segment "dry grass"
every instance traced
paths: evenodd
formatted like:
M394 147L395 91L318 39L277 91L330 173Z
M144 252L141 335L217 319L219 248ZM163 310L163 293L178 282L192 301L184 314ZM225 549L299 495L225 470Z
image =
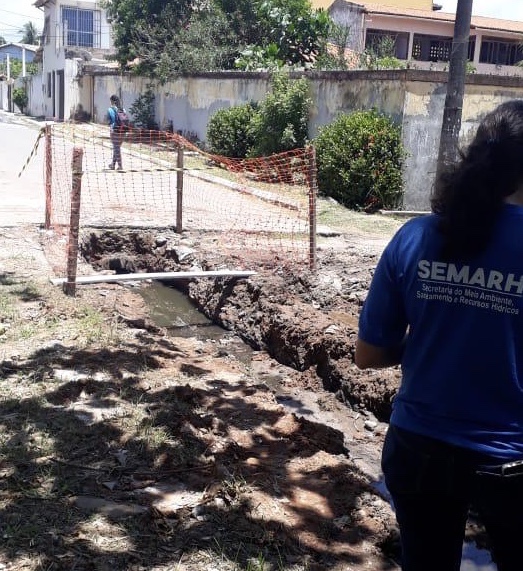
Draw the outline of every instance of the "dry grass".
M45 269L28 281L21 276L19 259L4 254L0 267L0 376L0 531L2 538L0 569L36 571L51 570L149 570L153 571L219 569L225 571L281 569L304 571L308 565L280 564L255 537L264 536L259 523L250 524L243 498L253 487L239 474L215 473L217 466L209 449L214 439L209 412L202 399L206 395L195 388L195 378L170 367L172 359L190 360L195 340L184 340L184 347L141 330L128 329L121 314L130 308L132 296L117 286L83 287L73 299L47 281ZM171 514L151 507L154 497L147 490L164 485L174 493L178 486L191 487L198 500ZM207 485L211 484L221 503L204 501ZM190 516L201 501L202 516Z

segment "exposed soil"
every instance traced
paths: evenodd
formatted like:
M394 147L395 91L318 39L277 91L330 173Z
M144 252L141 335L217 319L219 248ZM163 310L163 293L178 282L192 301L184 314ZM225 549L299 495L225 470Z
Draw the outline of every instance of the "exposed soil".
M279 498L265 499L260 503L264 518L275 519L299 536L299 543L316 553L307 565L318 559L318 569L395 569L391 557L397 557L396 532L391 510L380 494L379 455L393 396L399 384L399 370L362 372L352 364L358 314L384 241L352 236L350 241L338 236L326 242L319 256L318 272L306 272L303 268L261 272L249 279L195 279L171 284L184 291L211 320L238 335L256 351L247 372L256 388L251 390L248 401L261 410L255 425L264 418L259 428L247 427L247 439L234 433L233 440L249 453L245 460L264 481L277 481L277 491L285 481L284 497L293 498L283 510ZM83 254L97 270L123 272L151 272L196 269L212 270L230 266L231 261L219 257L213 237L153 231L114 232L94 231L84 237ZM252 437L262 428L277 441L269 446L265 438L260 439L261 448L252 445ZM272 408L285 415L274 423ZM248 418L253 412L235 411L239 416ZM226 345L219 354L229 357ZM213 363L212 370L218 370L224 365Z
M355 370L351 359L357 313L377 254L344 246L345 263L333 257L321 261L321 270L315 275L298 272L262 272L248 280L197 280L182 285L213 320L231 330L230 344L238 334L254 348L252 362L245 363L232 356L228 342L174 337L150 322L144 302L135 287L109 284L79 286L75 299L48 283L53 260L44 256L39 244L43 235L32 228L1 232L0 289L4 311L1 326L2 418L0 503L3 541L0 558L1 569L188 569L283 569L295 571L309 569L396 569L397 546L393 514L379 487L379 451L398 374L365 375ZM85 243L84 253L96 269L120 267L120 271L223 267L215 251L205 249L206 238L142 231L138 234L94 232ZM93 273L86 263L79 270Z
M231 331L222 342L176 337L152 323L136 285L80 285L75 299L48 283L53 259L45 258L39 244L43 235L31 227L15 232L0 232L0 292L12 305L0 322L2 390L0 484L0 569L55 570L287 570L379 571L399 569L397 535L393 514L380 481L379 456L392 398L399 384L398 370L361 372L352 364L358 313L384 240L356 236L327 239L321 246L318 271L261 271L249 280L224 278L176 282L213 321ZM230 261L221 259L212 236L143 231L93 231L84 236L82 273L179 270L224 268ZM230 348L238 335L254 349L251 363L236 359Z

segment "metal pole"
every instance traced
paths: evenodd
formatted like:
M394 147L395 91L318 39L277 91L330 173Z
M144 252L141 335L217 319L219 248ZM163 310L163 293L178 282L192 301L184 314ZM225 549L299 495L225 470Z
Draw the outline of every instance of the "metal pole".
M67 252L67 280L64 284L64 291L67 295L74 296L76 292L76 283L77 265L79 245L79 230L80 214L81 192L81 186L83 159L83 149L79 147L74 147L73 151L72 168L72 180L71 203L70 219L69 238Z
M468 58L468 52L472 6L472 0L458 0L454 33L451 56L449 66L449 72L440 141L437 169L437 177L458 159L458 149L459 135L461 127L462 111L465 87L466 66Z

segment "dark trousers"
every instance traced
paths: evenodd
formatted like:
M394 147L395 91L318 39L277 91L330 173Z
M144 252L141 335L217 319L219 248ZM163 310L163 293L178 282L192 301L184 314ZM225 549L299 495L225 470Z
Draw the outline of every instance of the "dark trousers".
M523 571L523 496L523 475L504 476L498 475L500 461L433 439L407 431L391 425L386 436L382 458L382 467L387 487L393 500L401 537L403 571L459 571L466 522L469 508L473 508L485 526L490 542L492 554L499 571Z
M110 136L112 144L113 152L112 157L112 161L111 163L113 167L117 165L122 169L121 147L123 140L123 135L115 130L111 130Z

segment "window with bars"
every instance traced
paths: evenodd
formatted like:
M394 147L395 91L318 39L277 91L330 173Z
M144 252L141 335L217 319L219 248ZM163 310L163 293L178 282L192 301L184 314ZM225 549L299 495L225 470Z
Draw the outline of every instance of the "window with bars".
M61 20L63 28L64 45L69 46L86 47L91 48L100 47L100 11L84 9L67 6L61 6Z
M51 40L50 25L50 16L46 16L48 17L45 17L44 26L42 34L42 44L49 44Z
M419 61L427 61L436 62L440 61L445 62L449 62L452 45L452 38L415 34L413 41L412 58Z
M442 62L449 62L452 49L452 38L436 36L432 36L419 34L415 34L413 39L412 58L419 61ZM475 43L475 37L471 37L469 41L468 56L469 61L473 61L474 57Z
M481 43L480 57L479 59L480 63L484 63L500 65L506 65L510 66L514 65L523 59L523 49L520 43L516 42L504 41L494 38L484 37Z
M405 32L400 32L385 30L370 29L366 31L365 44L365 48L372 51L381 56L389 55L393 55L399 59L407 60L409 34ZM380 53L385 46L392 46L394 53L392 54L386 54Z

